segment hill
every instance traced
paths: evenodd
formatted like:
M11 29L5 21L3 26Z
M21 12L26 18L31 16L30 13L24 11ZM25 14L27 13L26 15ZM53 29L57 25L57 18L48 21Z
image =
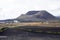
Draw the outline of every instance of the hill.
M55 19L57 18L48 12L44 10L41 11L30 11L25 14L23 14L17 18L17 20L24 21L42 21Z

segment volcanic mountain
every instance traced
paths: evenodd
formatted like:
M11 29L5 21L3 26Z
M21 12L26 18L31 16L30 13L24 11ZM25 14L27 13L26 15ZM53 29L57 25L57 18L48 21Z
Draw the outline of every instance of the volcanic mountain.
M56 17L52 15L48 12L44 10L40 11L30 11L25 14L23 14L17 18L18 20L23 21L43 21L47 20L56 19Z

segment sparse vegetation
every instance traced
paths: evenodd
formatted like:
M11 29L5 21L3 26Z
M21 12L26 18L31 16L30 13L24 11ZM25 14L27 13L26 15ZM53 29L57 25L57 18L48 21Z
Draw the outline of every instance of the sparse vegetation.
M7 23L9 24L6 23L0 24L0 27L11 27L22 26L40 26L51 27L60 27L60 23L54 22L53 23L47 22L22 22L20 23Z
M2 32L8 29L8 27L2 27L1 29L0 27L0 32Z

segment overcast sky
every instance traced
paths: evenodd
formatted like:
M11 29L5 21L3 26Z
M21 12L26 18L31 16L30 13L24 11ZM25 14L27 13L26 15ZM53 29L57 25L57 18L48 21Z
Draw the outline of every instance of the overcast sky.
M22 14L24 14L29 11L34 10L46 10L52 14L52 15L56 16L60 16L60 0L0 0L0 20L3 19L8 19L15 18L21 15Z

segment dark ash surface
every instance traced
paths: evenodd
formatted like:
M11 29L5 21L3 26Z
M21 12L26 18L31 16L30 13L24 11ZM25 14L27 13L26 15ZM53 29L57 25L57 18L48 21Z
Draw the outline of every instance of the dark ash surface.
M44 34L40 33L36 33L28 32L20 30L14 29L8 29L8 30L2 33L0 33L0 40L60 40L60 35L56 34L46 34L42 33Z

